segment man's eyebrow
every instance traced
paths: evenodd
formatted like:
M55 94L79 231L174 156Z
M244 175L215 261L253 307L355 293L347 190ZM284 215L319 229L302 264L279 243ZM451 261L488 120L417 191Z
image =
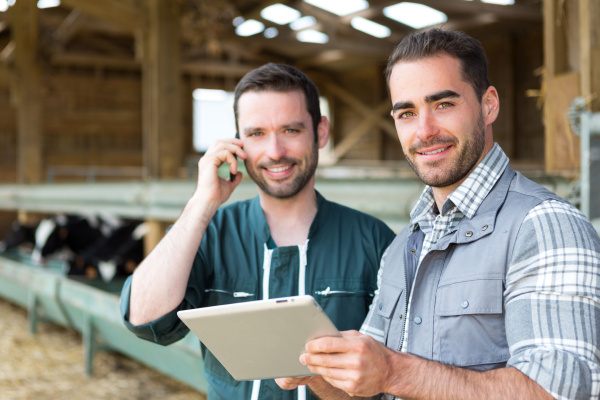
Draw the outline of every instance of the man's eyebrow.
M281 129L288 129L292 128L297 129L304 129L306 128L306 124L302 121L292 121L281 126ZM263 127L257 126L249 126L245 128L244 128L242 134L247 135L254 132L263 131L264 129Z
M415 106L413 102L409 101L401 101L393 104L392 112L403 109L415 108Z
M431 94L432 95L427 95L424 99L426 103L430 103L438 101L443 99L461 97L458 93L452 90L444 90L439 92ZM400 101L393 104L392 113L398 110L405 109L415 108L415 104L411 101Z
M302 121L298 121L289 123L283 125L282 128L286 129L293 128L298 128L302 129L306 127L305 123Z
M456 92L452 90L444 90L427 96L424 99L426 103L430 103L441 100L447 98L453 98L460 97L460 95Z
M242 132L242 134L246 136L254 132L259 131L262 129L259 127L245 127Z

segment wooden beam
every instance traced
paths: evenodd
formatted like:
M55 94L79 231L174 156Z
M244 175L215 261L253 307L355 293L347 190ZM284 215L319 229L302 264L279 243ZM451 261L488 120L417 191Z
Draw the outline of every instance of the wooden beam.
M76 9L82 13L92 16L99 19L109 21L131 30L144 29L144 11L130 2L115 0L92 1L88 0L61 0L61 5L70 8Z
M240 78L250 71L260 66L259 64L237 63L230 63L218 61L201 60L194 62L187 62L181 65L182 72L191 75L205 75L223 77Z
M74 66L85 67L108 68L127 71L139 71L142 67L142 62L136 60L132 58L99 55L76 53L70 52L68 53L56 52L50 56L50 63L55 66ZM185 62L180 65L180 70L182 74L222 77L240 78L248 72L258 67L263 64L234 63L206 60L200 60L192 62Z
M373 109L365 104L359 99L347 90L329 81L322 82L324 89L352 108L357 112L361 114L366 118L372 115ZM379 118L377 123L379 128L381 129L393 139L397 139L397 133L394 124L390 122L391 118L387 119ZM382 105L387 103L387 111L391 110L391 103L386 99Z
M579 25L567 26L566 21L574 15L568 15L571 10L566 7L564 0L544 0L543 6L544 24L544 68L543 85L545 89L544 107L543 114L544 118L545 158L545 169L547 173L558 173L570 176L575 176L579 168L579 139L571 130L566 117L566 111L570 106L573 99L581 94L581 77L579 71L572 71L569 61L568 37L577 38L581 35ZM587 8L580 11L574 20L579 20L581 14L591 12ZM579 24L586 22L580 20Z
M178 17L175 13L170 0L148 0L148 16L149 24L143 35L143 83L142 87L143 107L143 118L144 164L148 172L148 178L154 179L179 177L179 172L182 166L183 154L183 132L181 111L180 52L180 45Z
M117 41L88 33L83 33L80 37L78 41L88 49L98 51L103 54L111 55L117 57L133 57L134 53L133 46L123 45Z
M15 3L14 10L13 30L15 45L15 70L17 83L16 88L18 151L18 182L23 183L36 183L42 181L42 146L41 123L41 71L40 62L38 58L39 30L37 0L20 0Z
M390 109L390 105L387 99L386 99L375 108L370 111L369 116L363 119L360 124L355 127L348 135L344 137L342 141L335 146L334 151L334 160L336 161L340 159L367 133L378 125L382 118L382 114Z
M55 45L59 47L64 47L76 34L83 24L85 20L79 10L72 10L55 31L52 37L55 42Z
M162 239L165 235L167 229L173 222L167 222L155 220L146 220L145 223L147 224L148 230L144 237L144 255L147 256L156 246Z
M119 70L134 71L139 71L141 68L141 63L133 58L118 57L98 55L77 53L70 52L68 53L56 52L50 56L50 63L55 66L73 66L86 67L107 68L111 68Z
M0 52L0 61L4 64L9 64L13 62L14 60L15 41L11 39L6 45Z
M590 109L593 111L600 111L600 32L597 28L597 17L600 12L600 0L580 0L579 5L579 62L581 69L581 79L580 86L581 95L590 102Z

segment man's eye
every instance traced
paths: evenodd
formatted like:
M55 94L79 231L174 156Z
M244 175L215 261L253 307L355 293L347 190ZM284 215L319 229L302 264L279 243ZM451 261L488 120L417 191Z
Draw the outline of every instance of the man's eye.
M246 135L249 137L255 137L262 136L262 132L253 132Z
M399 119L402 119L414 117L416 114L414 112L410 111L405 111L407 112L400 113L398 116Z
M453 104L448 102L444 102L439 104L439 108L440 108L444 109L449 108L453 106Z
M291 134L299 132L299 130L297 129L289 128L285 130L286 133L290 133Z

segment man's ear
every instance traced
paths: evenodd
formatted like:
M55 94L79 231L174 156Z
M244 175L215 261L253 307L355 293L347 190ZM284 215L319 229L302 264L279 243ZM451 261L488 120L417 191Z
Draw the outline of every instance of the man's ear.
M483 95L482 100L482 109L485 122L486 125L491 125L496 119L499 113L499 98L498 93L495 87L490 86Z
M326 116L322 116L319 124L317 128L317 136L319 148L323 148L327 144L329 137L329 122Z

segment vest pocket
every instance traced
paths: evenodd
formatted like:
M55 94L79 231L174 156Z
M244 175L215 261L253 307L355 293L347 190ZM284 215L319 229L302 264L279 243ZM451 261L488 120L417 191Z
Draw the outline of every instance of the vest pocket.
M480 370L489 369L504 365L510 356L506 337L503 307L503 279L475 279L440 286L436 297L435 310L436 321L434 331L434 340L439 343L440 361L444 363L464 367Z
M383 325L383 336L386 346L394 350L398 350L401 345L401 338L403 334L405 314L405 302L400 301L404 289L382 282L379 293L377 304L372 304ZM395 314L398 317L394 318Z

